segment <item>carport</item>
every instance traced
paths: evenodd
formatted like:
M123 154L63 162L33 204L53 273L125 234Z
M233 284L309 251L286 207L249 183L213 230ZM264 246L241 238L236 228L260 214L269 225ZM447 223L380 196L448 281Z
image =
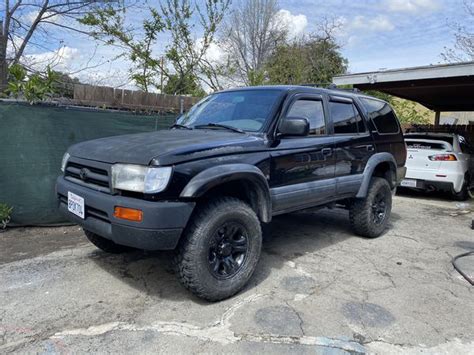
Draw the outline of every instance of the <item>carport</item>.
M434 65L391 70L386 70L337 76L333 78L333 83L339 86L350 85L360 90L377 90L401 98L417 102L435 112L435 125L440 125L440 112L451 112L474 111L474 62L467 62L463 63Z

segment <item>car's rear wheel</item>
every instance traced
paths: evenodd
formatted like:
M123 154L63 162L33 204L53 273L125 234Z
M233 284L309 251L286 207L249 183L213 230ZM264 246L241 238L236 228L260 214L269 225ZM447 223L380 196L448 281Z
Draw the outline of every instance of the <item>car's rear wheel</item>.
M453 191L452 196L453 194L454 199L458 201L465 201L469 199L470 198L474 198L474 188L471 184L471 180L469 175L465 175L461 191L457 193Z
M200 207L191 221L178 247L175 260L179 279L184 286L199 297L211 301L217 301L230 297L243 288L254 272L260 256L262 240L262 234L259 221L254 211L245 202L234 198L226 197L212 200Z
M392 205L392 192L389 184L387 180L379 177L373 177L370 183L367 195L364 199L355 199L351 205L349 211L351 225L355 233L361 236L372 238L378 237L385 231L390 217Z
M89 241L93 244L98 248L105 252L114 254L118 254L126 252L133 250L133 248L117 244L112 241L102 237L94 233L84 229L84 232Z

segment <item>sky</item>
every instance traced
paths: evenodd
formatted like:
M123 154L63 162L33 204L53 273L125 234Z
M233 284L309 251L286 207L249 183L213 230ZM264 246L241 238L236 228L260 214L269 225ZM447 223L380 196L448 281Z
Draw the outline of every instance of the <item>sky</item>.
M348 71L352 73L435 64L443 62L441 54L446 46L452 46L454 39L453 23L458 23L473 27L474 23L468 23L463 8L463 0L313 0L279 0L280 9L279 19L287 25L291 36L298 36L316 31L323 18L332 18L341 26L336 35L343 56L348 59L349 65ZM34 62L45 63L53 60L55 69L70 73L82 81L100 85L108 85L118 87L133 87L128 78L128 69L130 65L125 58L116 58L121 53L116 48L100 45L82 35L51 27L44 34L38 33L34 40L35 44L28 49L27 58ZM131 14L133 23L140 23L146 12L137 10ZM213 47L209 54L209 58L219 58L220 52L219 47ZM32 21L34 13L22 13L23 21ZM159 53L167 38L162 38L155 51ZM151 5L157 0L148 0ZM196 32L196 40L200 36Z

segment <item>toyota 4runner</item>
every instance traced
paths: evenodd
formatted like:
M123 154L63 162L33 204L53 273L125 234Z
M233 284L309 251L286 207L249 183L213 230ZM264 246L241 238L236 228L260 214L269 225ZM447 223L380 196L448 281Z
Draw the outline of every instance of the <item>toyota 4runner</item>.
M214 301L232 296L246 284L256 268L261 253L262 231L276 215L326 205L348 208L351 226L356 234L371 238L381 235L386 228L391 213L392 193L405 174L406 148L398 120L388 103L357 92L299 86L266 86L230 90L208 95L179 118L170 130L105 138L77 144L69 148L62 161L63 176L58 177L56 189L60 212L70 220L82 226L88 239L105 252L116 253L135 248L150 250L174 250L177 274L182 284L199 297Z

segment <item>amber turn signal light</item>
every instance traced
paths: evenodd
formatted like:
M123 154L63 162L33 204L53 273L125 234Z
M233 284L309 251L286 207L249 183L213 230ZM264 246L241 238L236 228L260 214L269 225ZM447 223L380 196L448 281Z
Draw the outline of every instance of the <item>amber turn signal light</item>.
M141 222L143 218L143 212L140 210L128 208L117 206L115 206L114 211L114 217L121 219L138 222Z

